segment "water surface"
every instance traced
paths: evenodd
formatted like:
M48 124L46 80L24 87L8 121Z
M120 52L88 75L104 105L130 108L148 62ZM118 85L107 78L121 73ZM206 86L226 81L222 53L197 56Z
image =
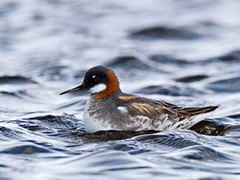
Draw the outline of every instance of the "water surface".
M159 1L155 0L141 2L136 0L128 1L94 1L28 0L22 1L11 0L0 2L0 154L0 179L109 179L160 179L239 179L240 175L239 141L240 119L240 20L240 2L233 0L178 1L168 0ZM123 92L134 93L147 97L166 101L182 106L197 106L218 105L219 109L188 130L177 130L162 132L123 132L111 131L92 134L86 133L82 121L83 108L89 94L77 94L59 96L60 92L80 84L87 68L100 64L112 68L118 75Z

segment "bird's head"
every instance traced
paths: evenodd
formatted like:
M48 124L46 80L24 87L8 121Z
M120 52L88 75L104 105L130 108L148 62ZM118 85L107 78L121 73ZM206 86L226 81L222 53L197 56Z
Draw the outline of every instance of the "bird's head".
M110 69L106 67L102 66L97 66L89 69L85 74L82 84L76 87L63 92L60 95L72 92L81 91L88 91L92 94L97 98L105 98L113 92L119 90L119 82L117 77L114 72Z

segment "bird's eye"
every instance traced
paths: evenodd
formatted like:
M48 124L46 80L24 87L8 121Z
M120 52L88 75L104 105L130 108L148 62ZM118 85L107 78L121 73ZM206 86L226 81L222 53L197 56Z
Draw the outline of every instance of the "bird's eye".
M96 81L98 80L98 77L95 75L93 75L92 78L95 82Z

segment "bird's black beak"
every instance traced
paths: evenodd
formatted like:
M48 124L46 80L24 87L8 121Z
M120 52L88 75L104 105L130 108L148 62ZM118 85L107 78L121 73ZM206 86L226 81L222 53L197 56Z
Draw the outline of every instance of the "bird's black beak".
M61 93L59 94L61 95L72 92L81 91L85 90L84 86L82 85L80 85L76 87L68 90Z

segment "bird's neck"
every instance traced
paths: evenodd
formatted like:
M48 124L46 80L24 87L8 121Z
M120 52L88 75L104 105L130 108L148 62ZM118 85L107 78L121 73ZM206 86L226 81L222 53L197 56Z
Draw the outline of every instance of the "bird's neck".
M95 97L99 99L105 98L109 96L109 95L115 91L119 91L120 90L119 86L119 82L117 77L113 71L112 70L108 70L107 74L109 79L108 83L106 84L107 88L104 90L98 93L94 94Z

